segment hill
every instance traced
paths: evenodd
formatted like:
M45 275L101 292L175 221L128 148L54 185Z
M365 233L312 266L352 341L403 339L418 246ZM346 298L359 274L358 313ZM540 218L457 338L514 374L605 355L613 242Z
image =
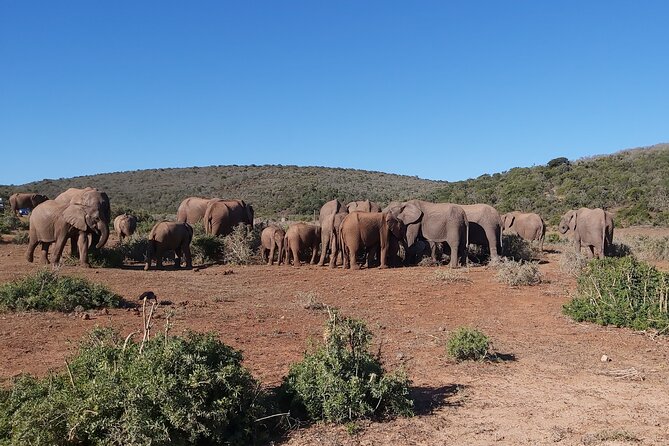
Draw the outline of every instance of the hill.
M175 213L179 202L186 196L214 196L243 199L252 203L260 216L285 215L311 215L327 200L337 196L345 201L367 198L384 204L390 201L417 198L466 204L478 202L490 203L503 213L514 209L538 212L549 222L555 224L566 210L583 206L602 207L615 211L618 225L643 224L669 225L669 144L660 144L652 147L628 150L609 155L570 161L565 158L552 159L547 165L512 169L508 171L457 182L430 181L413 177L351 169L270 165L262 166L223 166L159 169L111 173L54 180L44 180L19 186L0 186L0 195L5 197L16 191L36 191L53 197L69 187L93 186L108 191L114 206L171 214Z

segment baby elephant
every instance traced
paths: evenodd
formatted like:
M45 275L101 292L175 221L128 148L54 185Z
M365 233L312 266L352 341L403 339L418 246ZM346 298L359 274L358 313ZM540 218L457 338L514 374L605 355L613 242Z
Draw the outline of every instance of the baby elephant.
M190 244L193 237L193 228L187 223L183 223L164 221L156 224L151 230L148 241L147 262L144 269L149 270L151 266L152 259L156 258L156 268L162 268L162 260L166 251L174 250L176 255L175 262L175 267L180 268L182 254L185 258L187 268L192 268L192 258L190 248Z
M123 243L124 238L131 236L135 232L137 224L137 219L135 216L125 213L117 216L114 220L114 228L117 233L119 237L120 243Z
M263 261L267 261L269 265L273 265L274 259L275 248L278 248L277 257L277 263L281 264L282 257L284 246L285 231L277 225L272 224L264 229L261 234L261 252Z
M311 248L312 252L310 263L316 265L316 258L321 238L321 227L316 225L303 223L297 223L290 226L286 232L284 244L285 248L285 259L286 265L290 265L291 254L293 259L293 266L300 267L299 252L307 248Z

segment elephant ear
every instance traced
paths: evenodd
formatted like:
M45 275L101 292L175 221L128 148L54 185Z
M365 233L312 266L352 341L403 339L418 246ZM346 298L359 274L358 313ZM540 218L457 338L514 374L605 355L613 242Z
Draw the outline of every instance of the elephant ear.
M575 230L576 230L577 222L577 218L578 216L577 211L570 211L569 214L568 222L570 229Z
M389 230L396 238L401 239L403 238L403 226L399 219L394 216L391 212L387 212L384 217L386 221Z
M86 213L85 209L82 205L76 204L70 204L63 212L63 217L66 222L81 231L88 231L88 226L86 220Z
M411 203L406 203L408 204L403 205L398 208L394 208L393 211L397 210L398 212L393 212L402 223L409 225L418 222L421 218L423 214L421 210L415 205Z
M504 218L504 225L506 228L510 228L514 223L516 217L515 214L506 214Z

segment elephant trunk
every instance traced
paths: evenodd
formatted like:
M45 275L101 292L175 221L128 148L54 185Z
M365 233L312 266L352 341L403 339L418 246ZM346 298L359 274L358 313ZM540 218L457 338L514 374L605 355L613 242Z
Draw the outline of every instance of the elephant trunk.
M108 239L109 235L109 229L107 224L103 221L99 221L97 227L98 225L98 229L100 232L100 239L97 244L96 247L98 249L102 248L106 243Z

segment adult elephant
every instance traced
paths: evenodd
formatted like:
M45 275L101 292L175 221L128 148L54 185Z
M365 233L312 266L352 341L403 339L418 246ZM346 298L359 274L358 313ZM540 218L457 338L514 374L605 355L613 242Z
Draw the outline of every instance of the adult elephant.
M383 213L377 212L351 212L342 221L339 232L344 258L344 268L359 269L356 258L359 251L364 247L367 252L367 267L370 268L371 253L379 251L380 268L388 268L388 257L391 245L390 241L391 235L399 239L403 237L403 226L399 219L390 212Z
M334 216L338 213L348 213L348 210L340 200L334 199L327 202L321 207L319 215L319 224L321 228L321 252L318 264L320 266L324 265L329 248L331 244L331 240L334 236Z
M540 246L540 251L543 251L543 247L545 236L546 226L541 216L535 213L523 213L518 211L514 211L502 215L503 231L509 231L514 232L526 241L538 241Z
M343 252L341 248L341 243L339 234L339 230L342 222L349 214L346 212L341 212L334 215L333 222L333 229L330 240L330 258L329 267L332 268L336 267L338 259L340 259L342 264L344 263Z
M379 205L369 200L363 200L359 201L353 201L347 204L346 207L349 213L354 212L381 212L381 209Z
M105 226L99 233L93 232L91 247L98 249L104 246L108 240L109 232L109 226L111 217L110 200L106 193L94 188L88 187L83 189L75 188L70 188L56 197L54 201L64 204L78 204L83 206L87 209L87 214L92 215L104 222ZM75 237L72 237L72 250L73 256L77 251L77 245Z
M596 257L601 259L605 256L607 251L613 240L614 224L612 214L600 208L593 209L587 208L581 208L577 210L571 210L564 214L560 221L558 228L561 234L566 234L568 231L572 231L572 238L575 250L580 253L582 246L589 248L586 251L588 258Z
M408 252L414 248L419 237L426 239L430 244L433 260L437 261L437 246L447 242L451 252L450 261L450 267L456 267L460 264L466 264L466 250L468 238L469 226L468 219L462 207L449 203L434 203L418 200L411 201L391 207L389 211L399 219L406 227L404 240Z
M190 245L193 237L193 229L191 225L187 223L165 221L155 224L150 233L148 239L147 260L144 269L149 271L153 259L156 259L156 268L162 268L162 262L164 255L167 251L174 251L175 255L175 268L180 268L181 264L181 258L185 257L186 264L187 268L192 268L192 257L190 249Z
M18 216L20 209L28 209L32 210L40 204L50 199L45 195L34 193L15 193L9 197L10 206L13 213Z
M26 256L27 262L33 262L34 251L37 245L41 243L42 251L42 258L44 263L49 263L48 252L51 244L55 242L55 251L54 264L60 264L63 249L68 239L77 239L80 265L89 268L88 258L88 235L92 233L100 235L97 248L101 248L106 239L105 232L108 236L108 226L99 213L95 209L76 203L63 203L53 200L47 200L34 209L30 216L29 242Z
M320 242L322 228L316 225L301 222L293 224L289 227L284 238L285 256L285 264L290 266L290 259L293 258L293 266L300 267L299 253L307 248L311 248L312 253L310 263L315 264L318 251L318 247Z
M254 212L253 207L242 200L233 200L211 199L207 205L204 216L204 228L206 233L212 235L227 235L233 232L234 227L240 224L253 225L254 217Z
M199 197L186 197L180 204L177 211L177 222L185 222L194 225L203 219L206 211L207 206L212 199Z
M137 218L136 216L125 213L117 216L114 220L114 229L118 235L120 243L123 243L124 238L128 237L134 234L137 224Z
M268 265L273 265L275 250L277 253L277 264L281 264L284 247L284 242L285 232L282 228L275 224L271 224L262 230L261 237L261 253L263 261L267 261Z
M491 260L498 259L502 251L502 231L503 225L501 217L498 211L492 206L485 204L473 204L471 205L460 205L465 212L469 225L469 230L468 243L480 245L488 248L490 252L490 256Z

